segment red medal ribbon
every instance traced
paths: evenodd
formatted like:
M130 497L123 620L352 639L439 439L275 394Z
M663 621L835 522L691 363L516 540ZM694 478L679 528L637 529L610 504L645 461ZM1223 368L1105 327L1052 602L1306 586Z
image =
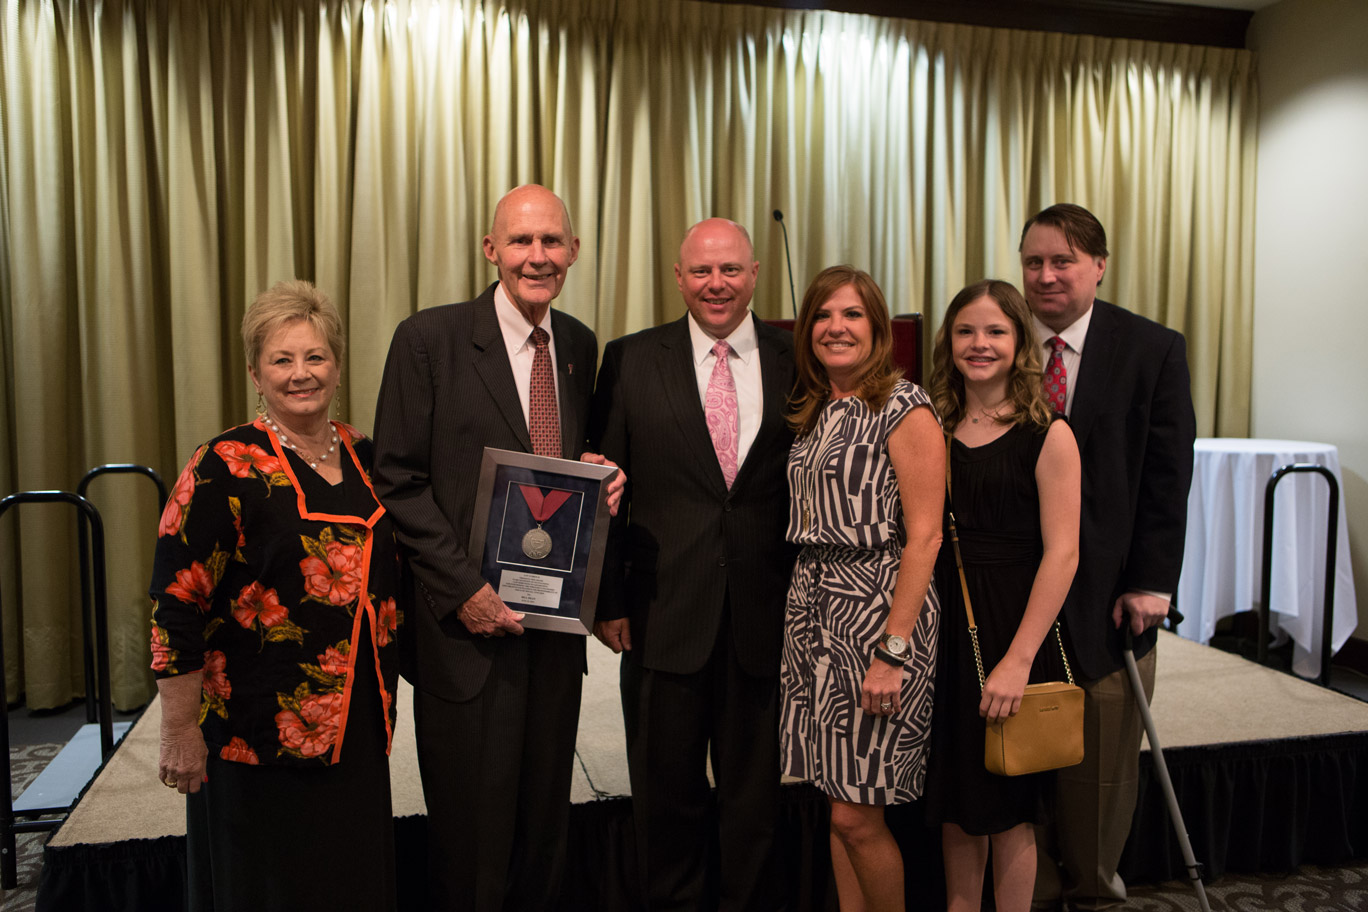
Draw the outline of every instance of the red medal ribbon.
M545 494L536 486L519 484L518 486L528 506L534 520L540 524L550 518L570 497L573 492L565 491L552 491Z

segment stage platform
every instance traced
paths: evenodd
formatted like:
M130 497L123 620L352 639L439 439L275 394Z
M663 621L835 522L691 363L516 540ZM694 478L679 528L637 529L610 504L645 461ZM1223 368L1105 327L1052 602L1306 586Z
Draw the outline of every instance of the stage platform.
M1165 633L1159 645L1154 716L1198 858L1213 878L1226 871L1282 873L1302 863L1333 864L1368 856L1368 704L1233 656ZM154 700L46 847L38 912L79 909L142 912L179 910L183 882L184 798L162 787L156 777L160 707ZM632 909L637 881L618 687L618 659L596 642L590 643L572 795L570 866L564 909ZM826 838L826 802L810 785L789 781L784 787L781 835L782 889L795 910L836 908ZM420 910L426 823L409 710L413 694L406 684L400 695L400 721L391 762L403 908ZM1146 752L1141 765L1141 799L1121 869L1130 882L1157 882L1182 876L1182 866ZM923 826L917 804L889 811L907 863L909 909L944 907L937 835Z

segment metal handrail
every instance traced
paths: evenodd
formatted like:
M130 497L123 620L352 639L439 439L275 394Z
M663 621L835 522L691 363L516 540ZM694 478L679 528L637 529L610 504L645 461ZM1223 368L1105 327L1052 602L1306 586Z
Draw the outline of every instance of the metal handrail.
M100 703L100 738L102 759L107 761L113 752L113 712L109 681L108 634L103 524L97 509L83 497L66 491L30 491L12 494L0 500L0 518L10 507L23 503L68 503L78 508L78 513L90 527L91 539L95 547L92 564L94 571L94 613L97 653L101 660L98 667ZM16 831L38 828L33 824L16 824L10 784L12 773L9 756L9 731L7 695L5 689L3 627L0 623L0 734L6 746L3 755L5 801L0 806L3 810L0 820L0 886L10 890L17 884ZM83 615L89 613L88 594L83 585L82 602Z
M98 718L96 705L97 691L94 685L95 665L91 635L91 618L89 612L83 609L90 604L89 545L86 526L80 525L78 540L81 589L82 595L83 669L86 686L86 723L95 722ZM167 498L167 491L161 476L153 469L144 465L125 463L117 463L97 466L89 470L77 485L76 494L84 499L91 483L97 478L106 474L138 474L150 478L156 486L159 497L158 504L159 510L164 508Z
M1257 658L1260 664L1267 664L1267 659L1271 609L1271 580L1274 525L1275 491L1277 485L1286 474L1315 472L1325 478L1329 487L1329 497L1326 542L1326 558L1320 674L1316 680L1322 686L1329 686L1332 654L1333 617L1338 521L1339 485L1333 473L1326 467L1314 464L1296 463L1282 466L1274 471L1266 484L1264 510L1263 553Z

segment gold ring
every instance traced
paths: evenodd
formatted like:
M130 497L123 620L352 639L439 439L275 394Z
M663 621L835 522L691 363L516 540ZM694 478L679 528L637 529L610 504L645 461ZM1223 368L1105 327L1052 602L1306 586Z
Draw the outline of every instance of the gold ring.
M176 781L163 779L162 782L166 787L171 788L177 788Z

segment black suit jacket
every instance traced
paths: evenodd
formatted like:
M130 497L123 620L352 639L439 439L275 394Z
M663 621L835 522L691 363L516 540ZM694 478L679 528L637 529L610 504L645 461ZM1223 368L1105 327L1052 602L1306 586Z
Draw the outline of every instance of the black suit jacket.
M763 395L762 425L731 487L727 488L710 439L699 394L686 318L613 341L606 348L594 400L591 445L625 470L628 488L611 532L597 618L631 617L632 659L660 672L693 673L703 666L717 643L727 597L737 661L751 674L778 674L785 598L796 549L787 544L788 492L785 469L793 436L783 420L794 381L792 334L756 320Z
M411 594L405 606L407 629L416 653L416 686L447 700L466 700L481 691L491 663L507 644L504 638L471 636L457 615L462 604L485 584L475 558L467 554L479 471L485 446L531 453L531 441L495 309L493 285L474 301L421 310L396 328L384 371L376 412L374 485L394 521L409 573ZM594 333L576 319L553 309L552 317L563 455L576 459L584 450L598 347ZM567 646L583 650L582 638L565 636Z
M1195 425L1184 337L1179 333L1101 300L1095 302L1080 362L1070 422L1079 447L1082 467L1082 502L1079 567L1064 607L1067 630L1083 675L1094 680L1122 667L1123 632L1112 626L1111 613L1116 597L1129 590L1148 590L1175 593L1183 556L1188 491L1192 474ZM1152 648L1156 635L1152 629L1135 646L1137 657Z

